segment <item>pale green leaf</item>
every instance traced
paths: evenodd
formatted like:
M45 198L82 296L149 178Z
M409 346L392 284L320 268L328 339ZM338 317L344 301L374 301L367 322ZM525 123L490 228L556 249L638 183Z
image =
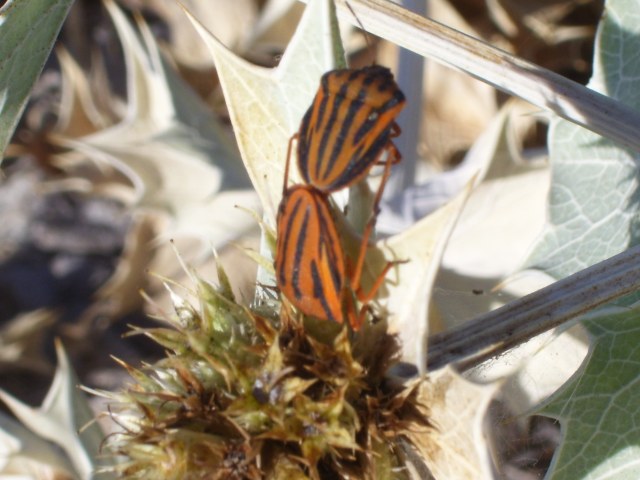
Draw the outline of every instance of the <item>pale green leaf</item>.
M637 368L640 363L640 308L625 309L584 322L592 337L591 350L583 369L566 384L540 412L561 420L564 439L554 457L549 478L554 480L597 479L640 479L640 410L637 405L640 394L640 376Z
M64 453L57 447L32 432L11 418L0 412L0 478L17 478L23 476L22 478L68 478L74 470Z
M404 361L415 365L419 372L425 373L426 348L428 333L428 322L427 317L430 295L446 243L473 185L473 178L465 190L450 202L417 223L408 230L385 241L378 242L378 247L386 253L388 261L402 261L388 275L387 287L388 291L388 299L386 307L392 314L390 325L391 331L398 333L402 344L403 352L402 357Z
M556 278L562 278L637 244L639 240L638 188L640 153L621 148L609 140L562 120L554 120L549 138L552 167L552 182L549 200L549 221L543 236L528 261L528 266L540 269ZM610 315L606 309L583 323L592 338L591 351L578 373L553 396L542 412L561 419L564 437L549 474L550 479L638 478L640 474L638 446L640 442L637 402L639 392L638 373L640 331L637 308ZM640 16L637 2L632 0L609 0L596 37L594 69L591 87L616 99L630 107L640 110L640 92L637 87L640 76ZM629 305L633 299L627 299L622 302Z
M476 186L465 206L446 248L433 299L445 328L451 328L495 307L496 303L507 300L501 289L493 293L493 288L520 266L543 225L546 212L544 202L549 183L549 169L517 161L520 155L518 150L514 123L518 117L525 115L515 102L510 102L497 114L474 144L459 167L442 175L449 177L465 175L461 178L469 178L474 172L481 171ZM482 290L482 295L473 295L472 290Z
M37 408L28 406L4 391L0 390L0 398L20 421L35 434L42 438L54 443L64 450L75 470L81 479L90 479L97 465L96 460L104 436L97 423L92 423L94 416L83 394L78 387L78 380L60 343L56 342L56 349L58 360L58 366L51 387L41 406Z
M550 283L551 278L536 271L503 280L520 266L544 224L546 212L545 201L550 181L549 169L544 165L520 161L517 130L519 122L534 120L530 106L526 107L520 102L508 102L474 144L461 166L445 175L455 175L457 171L471 166L486 171L486 177L471 194L448 242L432 296L432 302L445 329L460 325L477 315L491 310L515 298L519 298ZM583 338L578 339L570 331L559 335L554 332L536 338L494 359L471 373L473 379L485 383L501 378L508 378L501 390L501 398L516 414L525 415L541 400L553 392L573 374L584 358L587 348Z
M418 399L429 409L428 418L436 428L427 432L417 428L408 428L407 433L425 462L434 478L441 480L455 480L464 479L485 480L494 479L486 436L483 432L483 425L487 409L497 389L497 383L480 385L468 381L452 369L447 367L417 381Z
M280 199L288 144L291 137L295 132L319 85L320 76L325 72L344 64L343 55L333 12L333 2L328 0L316 0L309 3L297 30L277 68L267 69L250 64L228 50L190 14L189 17L209 48L214 58L241 154L254 186L259 195L268 220L274 224L275 216ZM294 180L297 176L296 168L290 168L290 175Z
M32 0L26 1L8 0L0 9L0 155L4 152L29 96L31 89L42 69L73 0Z
M129 177L136 191L135 206L162 212L171 220L163 236L168 239L182 234L204 238L208 244L220 247L244 233L253 226L252 219L235 208L238 203L247 208L259 208L255 196L248 190L249 182L239 157L209 109L164 61L146 24L139 22L140 36L113 1L107 1L106 5L122 41L127 69L127 88L129 100L124 118L116 125L79 138L65 138L63 143L99 162L110 164Z
M544 236L527 262L530 267L542 269L556 278L562 278L614 255L637 243L640 238L638 214L638 193L640 153L620 148L613 142L564 120L555 119L549 137L549 143L552 166L552 182L549 200L549 223ZM590 83L590 87L617 99L640 111L640 55L640 13L635 0L609 0L598 32L594 64L594 75Z

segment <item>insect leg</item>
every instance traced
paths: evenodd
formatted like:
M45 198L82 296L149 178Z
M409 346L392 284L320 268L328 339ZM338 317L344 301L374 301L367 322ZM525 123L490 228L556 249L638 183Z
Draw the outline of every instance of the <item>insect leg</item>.
M390 169L395 160L389 155L385 167L373 204L373 211L370 219L365 227L362 238L360 249L357 260L356 265L351 278L351 287L356 292L361 290L360 282L370 236L372 234L379 211L379 205L386 182L390 174ZM395 146L393 151L390 151L390 155L396 151ZM385 273L391 267L387 266ZM380 279L375 282L381 284Z
M395 145L390 141L388 145L381 153L380 158L387 152L387 158L383 160L381 158L375 162L379 165L389 163L390 161L393 166L401 161L402 157L399 151Z
M292 151L292 147L294 140L298 141L299 133L297 132L290 137L288 145L286 158L285 169L283 180L283 189L282 194L283 198L287 189L287 185L289 178L289 170L290 162Z

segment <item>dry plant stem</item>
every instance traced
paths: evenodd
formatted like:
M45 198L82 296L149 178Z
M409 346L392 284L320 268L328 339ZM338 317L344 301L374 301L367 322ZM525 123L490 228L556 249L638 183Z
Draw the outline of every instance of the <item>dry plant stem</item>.
M337 0L338 11L342 18L355 24L354 12L367 31L407 49L464 72L505 92L514 95L634 150L640 151L640 113L606 96L596 92L553 72L540 67L434 21L408 11L387 0L347 0L354 13L345 6L345 0Z
M624 252L576 273L551 285L476 318L458 328L432 336L429 340L427 365L430 371L454 362L459 369L465 370L520 344L544 332L571 320L597 307L629 293L640 290L640 246L636 246Z

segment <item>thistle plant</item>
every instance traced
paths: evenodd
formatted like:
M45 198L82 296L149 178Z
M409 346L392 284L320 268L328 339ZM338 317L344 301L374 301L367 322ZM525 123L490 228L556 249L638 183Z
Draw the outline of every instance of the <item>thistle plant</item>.
M388 370L398 358L398 340L388 333L384 320L364 328L356 334L341 325L304 318L284 303L279 313L273 308L249 308L238 303L221 267L218 287L197 279L196 298L199 305L193 306L174 293L175 314L166 319L170 327L138 330L166 348L167 356L154 364L136 368L122 362L134 381L120 393L112 394L111 416L123 430L109 437L107 443L109 450L125 459L116 469L122 478L273 478L410 478L403 466L403 452L408 446L407 429L430 428L425 406L419 404L413 387L406 387L387 377Z
M416 433L432 429L426 404L419 399L417 383L407 385L388 374L391 367L399 361L402 349L398 338L389 332L388 311L374 302L367 314L367 322L356 332L348 326L304 316L278 295L270 301L247 306L236 299L222 267L218 268L219 285L215 286L194 277L195 291L186 299L172 292L175 312L164 319L170 327L138 330L166 348L166 358L140 369L123 363L134 381L121 392L108 395L113 399L110 411L113 420L123 428L108 438L107 449L124 460L116 469L123 478L283 478L363 478L380 479L411 478L405 459ZM241 152L257 190L263 200L267 221L263 227L264 245L275 246L274 234L266 224L272 224L274 200L282 189L283 175L259 174L273 162L274 171L283 170L288 139L279 128L268 140L279 147L266 158L255 157L241 138L262 123L254 116L245 128L236 124ZM363 225L371 214L371 197L364 187L349 202L362 218L350 218L352 224ZM387 262L379 249L371 248L365 263L373 269ZM303 86L312 94L324 69L336 68L331 60L326 66L315 65L318 75ZM268 279L274 269L266 258L273 255L273 248L266 247L259 261ZM331 2L315 2L315 9L328 9L329 28L335 30L335 18ZM234 65L236 58L216 59L224 90L224 69ZM232 117L239 95L225 91ZM291 106L299 119L310 97ZM267 86L277 74L260 72ZM336 218L343 215L334 205Z

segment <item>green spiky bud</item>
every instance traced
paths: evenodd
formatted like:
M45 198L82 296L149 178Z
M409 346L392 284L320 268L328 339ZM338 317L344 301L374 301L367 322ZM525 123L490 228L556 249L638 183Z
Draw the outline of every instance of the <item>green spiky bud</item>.
M108 439L110 450L125 459L118 470L123 478L236 478L240 479L329 478L408 478L402 466L399 444L402 438L403 419L413 398L410 392L386 380L385 373L396 360L399 345L383 323L367 326L357 333L339 325L302 318L283 307L281 312L252 310L236 302L223 271L221 287L215 287L203 281L197 281L196 308L172 291L176 315L165 320L174 328L136 329L135 333L144 333L167 349L167 356L154 364L137 369L122 363L131 375L134 383L113 397L118 401L111 406L114 419L124 430Z

